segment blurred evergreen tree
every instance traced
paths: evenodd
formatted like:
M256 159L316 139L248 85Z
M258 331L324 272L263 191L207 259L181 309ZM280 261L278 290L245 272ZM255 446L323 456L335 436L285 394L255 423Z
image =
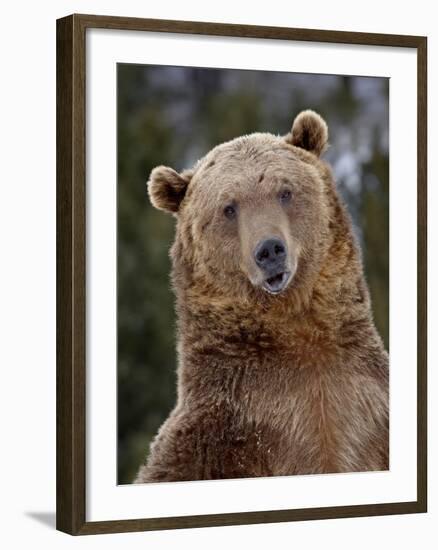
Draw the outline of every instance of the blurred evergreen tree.
M363 257L366 275L373 303L374 320L387 349L389 348L389 220L389 157L375 149L372 158L363 167L364 175L361 208L361 224L363 235Z

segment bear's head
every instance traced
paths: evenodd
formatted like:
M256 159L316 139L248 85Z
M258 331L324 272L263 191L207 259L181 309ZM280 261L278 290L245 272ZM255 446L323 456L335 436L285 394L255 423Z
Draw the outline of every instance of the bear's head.
M329 167L319 157L326 147L328 136L327 125L319 115L312 111L303 111L296 117L290 133L285 136L259 133L240 137L215 147L190 170L179 173L171 168L160 166L153 169L148 184L150 199L155 207L177 215L176 237L171 254L174 265L174 280L177 291L182 285L189 289L208 288L208 296L224 294L233 298L256 296L263 300L270 299L275 295L283 296L293 289L309 283L321 269L321 264L333 238L330 228L333 210L336 206L336 196Z

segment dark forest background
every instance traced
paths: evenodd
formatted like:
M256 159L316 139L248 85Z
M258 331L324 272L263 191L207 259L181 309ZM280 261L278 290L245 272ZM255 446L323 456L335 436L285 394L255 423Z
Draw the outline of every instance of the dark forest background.
M276 72L133 65L119 64L117 69L118 165L118 483L131 483L141 462L146 458L151 439L172 408L176 398L175 321L169 279L170 266L168 251L173 239L174 218L151 208L146 191L146 182L152 168L162 163L178 170L189 167L215 145L243 134L259 131L283 134L289 131L294 117L300 110L310 108L319 112L328 123L331 145L324 157L332 164L341 193L348 205L362 249L367 279L371 291L375 320L387 348L389 325L389 171L388 148L389 122L389 80L380 78L283 73Z

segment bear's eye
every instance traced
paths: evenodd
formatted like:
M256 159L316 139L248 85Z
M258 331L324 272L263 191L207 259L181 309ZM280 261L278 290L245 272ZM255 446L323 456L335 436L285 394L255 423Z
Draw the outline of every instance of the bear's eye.
M289 203L292 197L292 193L290 189L283 189L279 194L279 199L282 204L286 204Z
M224 214L228 219L232 219L235 218L236 214L236 207L233 205L227 205L224 209Z

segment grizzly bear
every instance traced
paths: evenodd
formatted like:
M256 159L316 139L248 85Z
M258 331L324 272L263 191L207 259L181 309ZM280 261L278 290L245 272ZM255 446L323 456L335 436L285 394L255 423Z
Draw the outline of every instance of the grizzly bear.
M147 186L153 206L176 215L176 238L171 250L173 287L175 292L178 334L178 402L151 445L149 457L136 476L136 483L384 470L388 469L388 357L373 321L369 293L364 276L360 252L353 233L351 220L339 195L329 165L319 157L327 146L328 132L325 121L313 111L300 112L286 137L256 132L216 146L191 169L180 173L163 165L153 169Z

